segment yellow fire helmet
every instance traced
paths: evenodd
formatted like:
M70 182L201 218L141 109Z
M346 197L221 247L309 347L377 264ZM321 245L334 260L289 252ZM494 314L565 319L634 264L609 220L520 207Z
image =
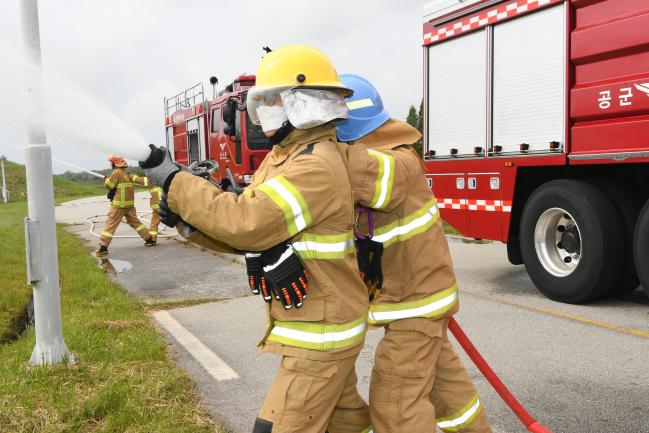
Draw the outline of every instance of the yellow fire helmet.
M270 52L261 62L257 72L256 85L248 91L247 108L251 123L261 125L264 131L276 129L288 118L297 129L308 129L335 119L347 118L347 108L343 98L353 95L353 91L342 83L330 59L318 49L305 45L289 45Z
M340 80L336 70L331 61L322 51L307 45L288 45L272 51L263 58L257 70L255 88L313 88L334 90L339 89L343 91L345 97L351 96L353 91L345 86Z

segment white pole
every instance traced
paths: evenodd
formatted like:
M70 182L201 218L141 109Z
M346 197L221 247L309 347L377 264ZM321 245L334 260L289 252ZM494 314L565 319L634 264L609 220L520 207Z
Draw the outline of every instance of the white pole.
M5 158L3 155L1 158L0 156L0 160L2 175L2 196L4 203L8 203L8 192L6 186L5 173L5 169L4 164Z
M73 357L69 353L62 334L59 276L53 187L51 150L47 143L42 94L41 60L38 9L37 0L20 0L24 40L28 63L29 91L28 105L31 109L27 116L29 144L26 149L26 169L28 204L28 217L25 221L25 229L27 260L27 280L33 287L36 344L29 362L37 365L58 363L64 361L73 361Z

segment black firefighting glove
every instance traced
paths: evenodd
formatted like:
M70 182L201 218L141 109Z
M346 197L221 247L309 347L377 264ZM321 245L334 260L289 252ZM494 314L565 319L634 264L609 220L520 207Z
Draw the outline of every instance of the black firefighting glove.
M107 196L108 200L112 202L116 193L116 188L112 188L107 194Z
M270 292L270 288L263 272L262 252L249 252L245 254L245 259L247 270L249 287L252 293L256 296L263 292L263 297L266 302L271 302L272 296Z
M271 263L264 266L263 270L271 286L276 289L283 304L285 309L300 308L308 295L308 275L303 265L292 246L287 245L279 257Z
M373 300L377 293L382 287L383 279L381 263L383 248L383 244L369 239L356 239L355 242L357 253L357 260L361 276L367 287L370 301Z
M281 255L286 248L286 243L284 242L262 252L249 252L245 254L249 286L253 294L257 295L261 293L265 301L271 303L273 296L279 301L280 297L276 287L274 288L263 272L263 267L273 263L278 260Z
M175 227L181 220L180 216L172 212L168 206L167 195L166 193L163 193L162 197L159 203L159 207L158 212L159 216L162 223L169 227Z

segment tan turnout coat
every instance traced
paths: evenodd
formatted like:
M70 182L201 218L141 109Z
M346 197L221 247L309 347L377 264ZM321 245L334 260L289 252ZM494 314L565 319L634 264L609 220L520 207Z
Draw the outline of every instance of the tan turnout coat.
M262 349L284 355L324 360L340 359L357 354L362 347L368 306L367 291L359 275L353 240L353 200L348 176L333 125L326 125L308 130L295 130L283 142L283 147L275 146L259 167L250 186L240 195L220 191L207 181L182 171L175 176L168 193L169 208L201 232L189 239L217 250L224 243L239 251L263 251L285 241L292 243L309 274L309 292L302 308L285 310L279 301L268 304L270 324Z
M115 187L116 191L111 204L115 207L126 208L134 206L134 186L128 173L125 168L117 167L112 171L110 176L106 178L104 184L105 188L111 190Z
M372 302L368 320L371 325L382 325L396 320L417 317L437 318L450 316L458 310L457 288L447 241L442 226L435 198L426 180L424 168L420 158L409 144L415 143L421 136L417 130L405 122L392 119L348 148L348 162L351 181L357 204L374 209L374 240L382 243L384 248L382 260L383 288ZM366 218L361 216L360 231L367 235L368 226Z

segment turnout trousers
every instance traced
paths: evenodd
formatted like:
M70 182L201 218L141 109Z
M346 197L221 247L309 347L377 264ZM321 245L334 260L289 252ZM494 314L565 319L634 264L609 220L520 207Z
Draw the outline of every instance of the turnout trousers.
M157 240L158 230L160 222L160 217L158 212L155 208L154 210L153 208L151 216L151 220L149 230L152 240Z
M370 409L372 425L375 433L436 433L436 425L445 432L490 433L491 429L470 377L454 350L447 337L448 318L436 319L412 318L395 321L385 326L385 335L377 346L370 387Z
M261 433L347 433L366 433L371 431L368 406L357 391L357 377L355 371L355 364L358 354L348 358L337 360L318 361L288 356L284 356L273 384L266 397L253 431Z
M114 233L121 222L122 218L126 218L126 222L144 239L149 239L150 235L145 225L139 220L135 207L131 206L131 207L122 208L111 205L104 228L101 233L100 244L107 247L111 243Z

